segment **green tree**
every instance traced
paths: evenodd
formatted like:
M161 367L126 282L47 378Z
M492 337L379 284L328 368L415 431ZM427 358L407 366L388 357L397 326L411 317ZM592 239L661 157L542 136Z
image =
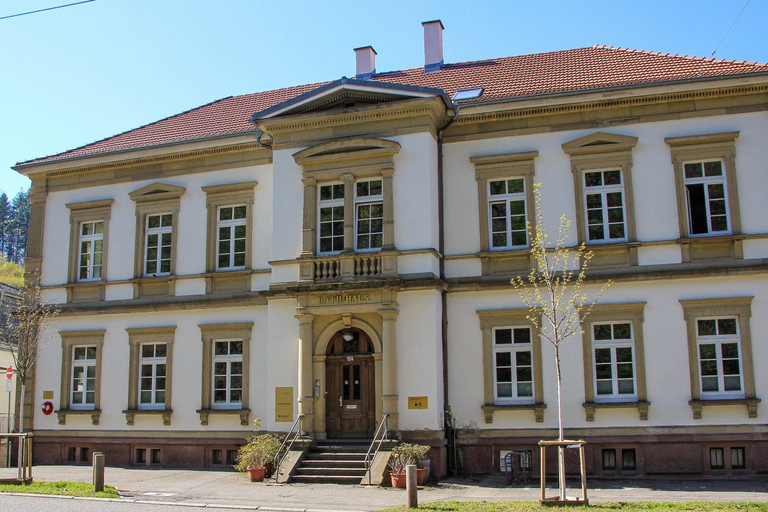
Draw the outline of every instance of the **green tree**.
M5 193L0 193L0 254L5 254L7 249L10 228L11 206L7 196Z
M607 288L612 282L606 282L593 300L589 299L584 287L588 267L593 255L583 243L575 249L566 246L571 223L564 214L560 218L557 242L553 246L549 243L542 212L540 184L534 184L535 211L535 225L528 224L531 252L536 264L526 278L516 277L511 281L529 310L528 319L540 330L541 336L553 345L557 379L558 441L564 441L562 410L562 375L560 345L570 338L582 333L581 324ZM566 501L564 447L558 447L558 479L560 500Z
M13 199L10 206L11 210L8 225L8 239L5 252L7 260L23 266L25 254L30 206L28 193L21 190Z
M4 255L0 254L0 282L20 288L24 285L24 269L20 265L5 260Z

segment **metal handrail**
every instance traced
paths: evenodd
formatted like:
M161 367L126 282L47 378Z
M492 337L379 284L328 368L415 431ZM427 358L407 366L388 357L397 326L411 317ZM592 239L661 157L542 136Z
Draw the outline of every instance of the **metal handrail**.
M273 461L274 473L274 477L275 483L278 479L280 466L289 452L294 442L301 432L297 428L300 421L304 416L304 414L299 414L293 424L289 432L286 436L276 454ZM285 450L281 457L281 453L284 447ZM288 444L286 448L286 443Z
M374 436L365 458L365 467L368 475L369 485L371 484L371 475L370 470L373 462L381 447L382 442L388 437L388 420L389 414L384 414L381 422ZM378 441L375 451L372 453L371 452Z

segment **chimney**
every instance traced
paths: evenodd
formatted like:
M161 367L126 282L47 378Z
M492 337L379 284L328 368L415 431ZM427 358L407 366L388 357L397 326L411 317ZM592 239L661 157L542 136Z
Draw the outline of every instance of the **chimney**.
M355 78L359 80L369 80L376 74L375 65L375 57L377 53L372 46L365 46L367 47L355 48L354 50L356 54L356 74Z
M444 28L440 20L435 20L422 23L424 30L424 44L425 64L424 68L425 72L432 72L441 70L443 63L443 53L442 32Z

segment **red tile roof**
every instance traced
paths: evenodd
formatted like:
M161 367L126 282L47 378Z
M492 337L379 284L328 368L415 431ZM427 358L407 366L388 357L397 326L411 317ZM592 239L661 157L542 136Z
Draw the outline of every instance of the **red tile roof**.
M585 48L444 65L440 71L425 74L422 68L380 73L372 78L377 81L443 89L451 97L457 89L482 86L484 90L479 98L456 103L468 103L562 92L752 73L768 72L768 64L693 57L627 49L599 45ZM224 98L177 115L59 154L28 161L24 165L48 162L62 159L240 133L255 130L248 120L252 114L329 83L323 82L251 94Z

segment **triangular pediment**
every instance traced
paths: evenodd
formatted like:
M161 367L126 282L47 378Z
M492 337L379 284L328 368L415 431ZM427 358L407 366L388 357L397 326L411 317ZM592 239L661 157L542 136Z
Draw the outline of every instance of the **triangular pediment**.
M131 199L138 202L147 201L156 201L180 197L186 190L184 187L156 182L129 193Z
M252 123L258 120L294 115L359 108L371 105L411 99L441 96L450 104L442 89L430 88L365 80L342 78L286 101L256 113L251 118Z
M579 154L593 152L606 152L627 150L632 148L636 145L638 138L636 137L604 132L596 132L594 133L562 144L563 150L569 154Z

